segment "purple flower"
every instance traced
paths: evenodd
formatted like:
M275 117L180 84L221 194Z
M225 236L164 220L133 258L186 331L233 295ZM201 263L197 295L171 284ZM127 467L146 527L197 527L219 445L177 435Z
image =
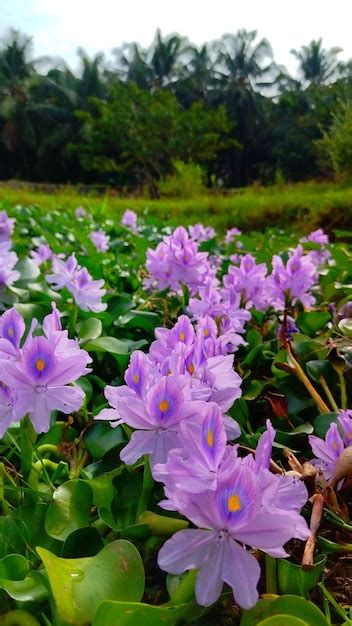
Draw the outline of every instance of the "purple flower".
M133 211L129 209L127 209L124 213L121 220L121 224L127 228L132 232L135 234L138 234L137 218L137 214Z
M316 281L316 268L311 261L308 256L304 256L302 247L300 244L291 254L285 266L281 257L274 255L272 262L273 271L266 281L268 299L273 307L278 310L282 310L289 304L296 304L299 300L305 306L310 306L316 301L310 291Z
M16 415L14 409L16 398L16 392L10 388L5 385L6 384L0 381L0 440L4 434L11 424L13 422L17 420Z
M5 287L9 287L20 278L20 273L16 270L13 269L16 264L18 260L17 253L10 251L11 245L11 241L4 241L0 243L0 291L4 291Z
M104 280L93 280L86 267L80 268L74 255L71 255L65 262L55 257L52 264L53 274L47 276L46 279L56 291L66 287L73 296L76 303L82 310L87 311L99 312L103 311L107 308L107 304L101 301L106 292L103 288Z
M100 312L106 310L107 304L100 301L107 291L102 288L104 284L104 279L97 280L93 280L87 269L84 267L77 271L69 288L78 306L84 311Z
M48 275L46 278L47 282L51 285L53 289L57 290L61 290L65 287L69 289L78 267L77 259L73 253L66 261L64 261L55 256L52 261L52 266L53 274Z
M25 330L25 324L23 319L19 312L15 308L11 308L2 314L0 318L0 333L1 337L9 341L15 348L19 348L21 340L24 334Z
M322 245L325 245L329 243L329 238L327 234L320 228L316 230L311 232L307 237L303 237L299 240L302 242L310 242Z
M205 227L201 222L196 224L188 227L189 233L192 238L200 243L206 241L213 239L216 235L216 232L214 228L209 226Z
M161 568L172 574L180 574L191 569L198 569L195 588L196 600L201 606L210 606L218 599L224 582L232 587L235 599L242 608L249 608L254 606L258 599L257 585L260 574L260 568L256 558L247 551L243 544L269 551L280 549L295 533L296 520L290 513L272 512L263 507L261 486L254 471L238 459L232 466L232 472L226 472L224 478L218 477L218 482L215 490L209 490L198 494L181 491L175 497L178 511L199 528L180 531L165 543L159 552L158 563Z
M352 410L346 410L339 413L338 418L339 428L335 422L331 423L325 437L325 441L313 435L309 435L309 442L316 458L311 461L323 475L326 481L329 481L335 473L339 459L344 449L352 445ZM344 483L340 480L339 487Z
M241 235L243 233L238 228L234 227L226 231L225 240L225 244L230 245L228 244L232 243L235 238L236 237Z
M224 288L227 289L241 292L243 300L247 307L254 307L260 310L264 310L268 307L268 303L265 289L267 269L266 263L256 264L253 255L247 254L241 258L240 267L230 266L228 274L224 276L223 280Z
M33 338L32 331L37 321L33 320L30 331L22 348L18 348L24 328L24 323L13 310L3 315L1 319L1 327L3 335L7 335L8 339L1 339L0 360L0 380L9 389L8 396L11 400L12 419L21 420L28 412L36 432L47 432L50 426L50 412L55 409L67 413L78 410L83 402L84 394L80 388L67 386L89 371L86 366L91 360L87 352L80 349L75 342L67 339L67 333L59 330L49 332L53 322L52 318L57 316L55 307L53 313L45 319L43 324L47 331L48 337L38 336ZM62 343L52 334L62 332ZM11 349L6 352L6 342ZM74 342L76 349L71 349Z
M108 251L110 238L102 229L101 229L97 231L93 231L89 236L93 244L98 251L104 253Z
M198 245L196 241L189 237L187 230L183 227L179 227L169 236L164 236L163 241L159 243L155 250L148 249L146 266L149 273L149 277L144 282L146 288L156 288L160 290L168 288L177 293L182 292L182 285L188 286L192 293L196 293L199 288L203 285L207 276L213 276L215 270L212 269L208 260L208 252L198 252Z
M53 253L49 245L45 244L41 244L37 249L38 250L33 250L29 253L34 262L39 266L48 260L52 259L53 255Z
M282 322L283 323L279 324L277 334L278 338L281 338L283 330L285 331L285 337L288 341L292 339L292 335L299 332L299 330L295 322L294 318L288 315L287 315L285 319L285 325L281 315L280 318Z
M10 244L11 237L14 231L14 227L15 221L13 218L9 218L6 211L0 211L0 244L4 242L9 242Z
M82 206L78 206L75 211L75 215L77 219L84 218L86 215L86 211Z

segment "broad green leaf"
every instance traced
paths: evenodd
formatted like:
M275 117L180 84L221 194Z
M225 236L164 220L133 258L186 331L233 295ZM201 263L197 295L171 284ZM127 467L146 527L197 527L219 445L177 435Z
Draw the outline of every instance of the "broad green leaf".
M53 494L53 502L49 506L46 514L45 523L45 529L48 534L56 539L63 541L75 530L89 526L92 503L93 498L92 491L87 482L82 479L68 481L60 486Z
M0 560L0 580L13 580L11 581L23 580L29 572L29 567L27 559L23 556L18 554L12 554L4 557Z
M324 439L330 424L334 422L337 423L338 413L334 412L325 413L320 415L315 419L313 423L314 427L314 433L321 438Z
M304 312L299 314L295 321L300 331L304 334L311 336L315 336L317 332L324 328L331 319L331 314L327 312L315 311L310 312Z
M26 611L22 610L14 610L0 616L0 626L40 626L40 624L31 614Z
M89 527L75 530L68 536L63 545L60 556L66 558L73 558L88 557L96 555L104 546L104 543L96 528Z
M49 595L44 576L39 571L33 571L23 580L18 580L14 581L10 580L4 581L6 580L0 581L0 588L4 589L11 598L19 602L39 602L45 600Z
M308 622L304 620L285 614L273 616L265 619L258 623L257 626L308 626Z
M148 311L141 311L131 310L122 316L121 315L115 323L115 325L123 326L130 329L135 328L143 329L148 332L153 333L156 327L160 325L160 321L159 317L156 313Z
M116 601L139 602L142 597L144 589L144 570L142 561L138 551L131 543L125 540L117 540L106 545L96 556L76 559L64 559L56 556L44 549L38 547L38 552L44 563L48 576L60 619L72 625L83 626L92 622L98 607L102 602L107 600Z
M85 344L85 349L89 352L108 352L114 354L122 355L126 355L130 354L133 350L137 349L147 344L146 340L135 341L135 342L129 339L118 339L114 337L109 336L98 338Z
M96 340L101 335L103 328L101 320L94 317L91 317L84 321L80 327L78 333L82 343L89 341Z
M112 428L107 422L101 421L96 421L86 432L84 436L84 442L87 449L94 459L97 460L101 459L103 455L110 451L112 449L127 442L126 435L121 427Z
M342 333L345 336L351 339L352 337L352 319L350 318L345 318L340 321L338 325L339 329Z
M328 626L328 623L323 613L311 602L299 596L287 594L277 598L265 607L263 617L267 618L271 616L277 616L283 614L293 616L302 620L309 626ZM283 621L281 625L285 626L287 623Z
M28 257L24 257L23 259L19 260L17 264L15 269L20 272L20 277L19 281L27 281L32 280L38 277L40 273L40 270L37 264L33 260Z
M277 564L278 578L278 584L282 594L295 594L307 597L309 591L315 586L322 576L324 566L326 559L326 555L322 555L317 561L311 569L304 569L299 565L293 563L286 559L279 559Z
M123 626L175 626L183 616L186 605L174 606L152 606L147 604L128 602L103 602L98 610L93 621L92 626L110 626L114 625Z
M320 377L322 376L328 381L334 378L334 372L329 362L324 360L311 360L306 363L306 368L309 375L315 382L320 383Z

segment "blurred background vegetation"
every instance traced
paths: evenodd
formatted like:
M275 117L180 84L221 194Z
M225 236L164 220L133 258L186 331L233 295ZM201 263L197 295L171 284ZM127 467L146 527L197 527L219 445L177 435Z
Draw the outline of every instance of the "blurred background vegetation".
M23 179L28 181L113 186L120 194L159 197L196 197L209 188L219 191L249 185L283 185L288 182L315 180L336 181L343 185L352 178L352 61L340 62L340 48L325 49L321 40L313 41L299 49L291 51L299 63L298 75L294 77L275 62L270 44L266 39L258 39L255 31L242 30L197 48L185 37L174 34L163 36L158 30L148 50L135 42L114 50L114 63L106 63L101 53L90 59L83 50L79 50L80 70L76 75L63 60L45 58L33 59L31 39L13 29L0 42L0 180Z

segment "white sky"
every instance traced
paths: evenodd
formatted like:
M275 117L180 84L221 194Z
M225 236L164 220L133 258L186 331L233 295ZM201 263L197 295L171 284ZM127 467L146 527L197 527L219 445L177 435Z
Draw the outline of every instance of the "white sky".
M289 52L291 48L297 48L315 38L322 37L325 49L336 45L344 49L340 57L346 60L352 57L352 0L236 0L0 0L0 37L10 26L34 37L34 56L46 55L63 57L74 69L77 65L76 49L81 46L91 55L102 50L109 59L111 49L127 41L136 41L145 46L150 44L157 27L161 28L163 34L177 32L188 37L194 43L198 44L218 38L225 32L236 32L239 28L256 29L260 37L268 38L273 48L276 62L285 65L294 74L297 62Z

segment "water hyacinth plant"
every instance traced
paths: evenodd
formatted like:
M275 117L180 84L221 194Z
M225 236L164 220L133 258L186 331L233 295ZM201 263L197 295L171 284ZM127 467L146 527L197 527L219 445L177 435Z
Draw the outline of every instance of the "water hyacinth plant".
M0 213L0 253L3 271L0 325L0 623L71 625L141 624L249 625L279 623L349 624L349 555L352 551L352 435L351 353L352 251L348 243L331 243L319 227L311 232L288 234L274 229L264 233L243 233L231 222L225 235L204 224L161 226L128 210L116 219L90 213L82 206L73 214L57 211L44 215L34 207L19 207Z

